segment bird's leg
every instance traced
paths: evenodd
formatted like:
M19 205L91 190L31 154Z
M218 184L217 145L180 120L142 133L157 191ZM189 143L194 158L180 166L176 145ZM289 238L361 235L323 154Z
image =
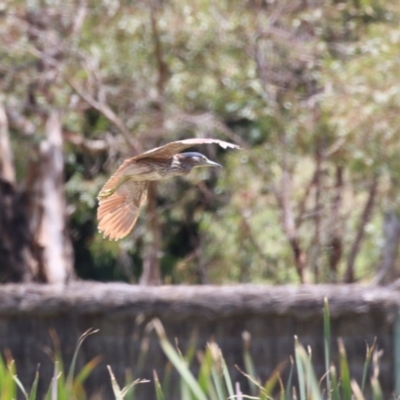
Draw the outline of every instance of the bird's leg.
M124 176L117 184L114 188L103 190L100 192L97 198L100 200L100 199L104 199L109 197L117 191L119 187L129 180L129 176Z

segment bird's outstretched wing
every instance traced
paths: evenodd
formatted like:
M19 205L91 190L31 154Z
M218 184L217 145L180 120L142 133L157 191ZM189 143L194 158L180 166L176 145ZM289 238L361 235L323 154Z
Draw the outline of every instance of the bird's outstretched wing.
M136 163L136 161L147 158L160 159L169 159L181 151L196 145L203 144L215 143L224 148L233 148L237 149L241 147L234 144L217 139L205 138L199 139L195 138L172 142L160 147L153 149L124 161L124 162L105 184L98 195L99 204L97 212L98 226L99 231L103 233L104 237L117 240L122 238L128 234L133 228L138 218L140 212L140 208L146 200L147 196L148 180L136 180L142 176L142 179L152 173L152 168L146 163Z
M114 191L109 195L107 191L114 188L121 180L119 169L117 172L107 181L99 195L99 204L97 212L98 226L98 230L103 233L104 238L108 238L111 240L117 240L126 236L133 228L140 214L140 208L146 200L147 196L148 181L139 181L129 180L123 183Z
M193 138L177 141L171 142L160 147L155 148L132 158L129 160L134 161L145 158L154 158L167 159L172 157L176 154L188 148L192 147L196 145L205 144L215 143L219 145L223 148L232 148L239 149L239 146L231 143L216 139L206 138Z

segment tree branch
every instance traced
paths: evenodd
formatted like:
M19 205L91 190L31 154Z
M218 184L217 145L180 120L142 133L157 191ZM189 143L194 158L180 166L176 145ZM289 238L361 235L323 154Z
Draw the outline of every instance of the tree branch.
M95 153L107 151L110 147L110 141L106 139L88 139L75 132L63 128L62 134L64 140L87 151L91 153Z
M335 187L334 189L335 191L332 201L331 208L331 214L330 229L329 236L328 251L329 267L331 271L335 276L334 279L336 280L338 265L342 257L343 245L343 236L340 227L340 210L342 203L343 181L343 166L341 165L336 166Z
M292 249L296 269L301 282L302 283L306 283L306 257L304 252L301 247L295 223L291 201L291 179L287 164L287 159L286 138L284 132L281 136L281 143L283 155L282 156L282 174L280 195L277 200L280 201L282 212L282 220L283 230Z
M98 111L108 119L121 133L131 148L133 149L135 153L140 154L141 150L136 142L131 138L131 134L123 122L115 113L106 103L101 103L80 89L77 84L70 79L66 77L66 80L73 90L85 101L92 107Z
M347 266L345 277L345 283L353 283L355 278L354 273L354 266L356 258L359 252L364 235L365 231L365 227L370 220L375 203L375 198L377 193L378 183L378 176L379 175L375 174L372 181L369 191L368 198L358 224L356 236L352 246L348 257Z

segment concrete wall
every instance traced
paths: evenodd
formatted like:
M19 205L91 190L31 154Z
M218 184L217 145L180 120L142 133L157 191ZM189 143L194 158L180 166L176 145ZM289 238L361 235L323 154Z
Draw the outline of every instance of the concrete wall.
M356 286L292 286L274 287L247 285L231 286L176 286L148 288L123 284L76 283L66 286L34 285L0 285L0 349L9 349L16 362L18 375L27 388L31 385L38 363L40 363L40 391L46 390L52 375L53 366L46 349L53 348L49 333L50 329L56 332L67 364L70 360L79 336L90 327L101 330L84 341L79 357L79 367L100 354L103 360L86 383L90 394L101 392L96 398L112 399L106 365L110 365L122 386L127 369L136 367L143 336L149 339L149 349L142 371L134 373L136 377L152 379L153 368L162 376L167 360L160 348L155 334L145 334L145 327L155 316L161 320L170 339L178 338L180 349L185 350L192 335L196 333L198 348L204 348L207 341L214 340L218 343L235 378L240 380L242 389L246 391L247 383L234 368L235 363L243 368L243 330L251 334L251 350L256 369L262 379L266 379L276 366L293 354L293 338L296 334L302 344L312 346L314 363L321 376L324 372L323 331L322 311L324 296L329 297L332 326L332 351L336 354L336 338L341 336L344 340L353 375L360 381L365 357L366 342L371 343L376 336L378 345L384 351L380 364L381 382L387 399L395 388L394 370L395 364L393 330L400 303L399 293L387 289ZM138 386L138 399L155 399L153 383ZM171 399L178 398L176 381L171 384Z

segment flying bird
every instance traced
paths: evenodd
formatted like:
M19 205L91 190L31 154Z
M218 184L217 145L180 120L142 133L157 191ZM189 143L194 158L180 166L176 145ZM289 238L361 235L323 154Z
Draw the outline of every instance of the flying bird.
M180 152L195 145L213 143L219 144L223 148L239 149L237 145L216 139L205 138L201 139L194 138L172 142L125 160L118 169L104 185L97 198L99 202L97 214L99 232L103 232L103 237L112 240L118 240L126 236L133 228L139 216L141 207L146 201L149 182L166 179L176 176L188 175L194 167L222 167L221 165L210 160L202 154L197 152Z

